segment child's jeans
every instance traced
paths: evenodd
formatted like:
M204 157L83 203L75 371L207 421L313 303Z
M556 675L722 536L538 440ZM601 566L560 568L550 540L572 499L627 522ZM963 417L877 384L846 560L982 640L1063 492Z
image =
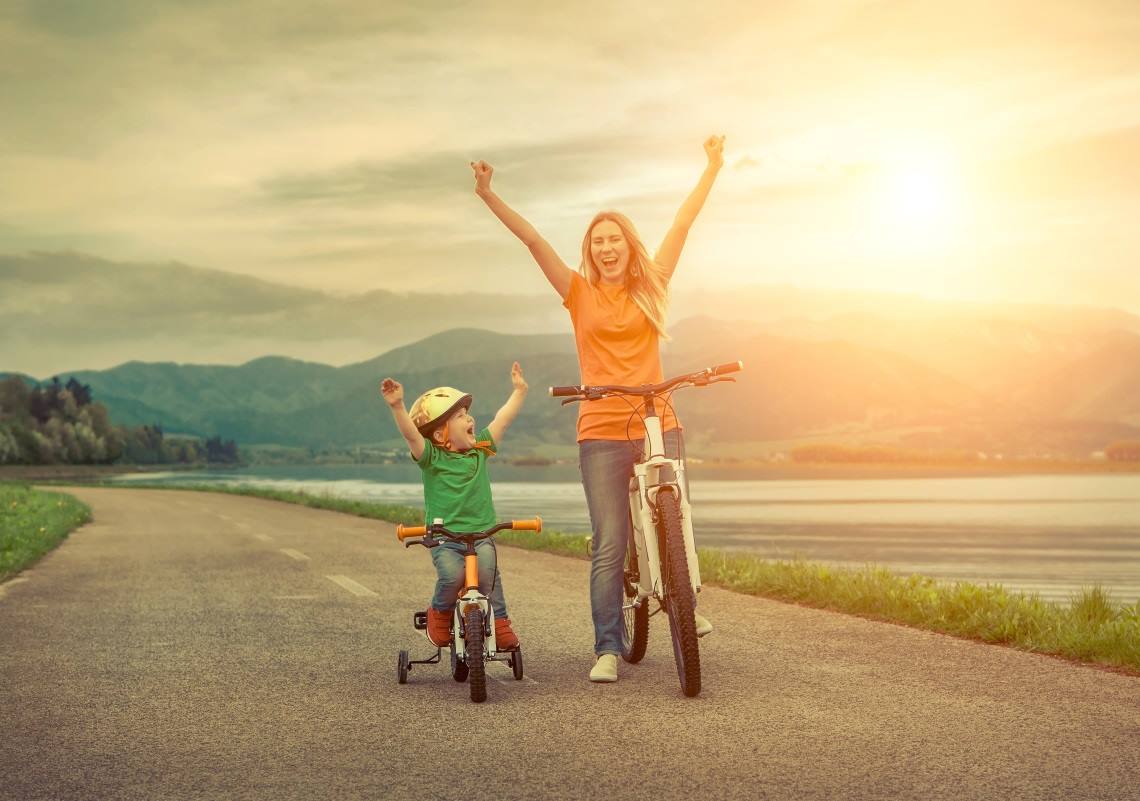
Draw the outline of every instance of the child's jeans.
M444 543L430 550L437 573L437 580L431 606L436 611L451 612L460 593L464 590L465 576L465 546L457 543ZM497 555L493 539L480 540L476 545L479 567L479 586L482 593L488 596L494 609L495 619L508 618L501 578L497 569Z

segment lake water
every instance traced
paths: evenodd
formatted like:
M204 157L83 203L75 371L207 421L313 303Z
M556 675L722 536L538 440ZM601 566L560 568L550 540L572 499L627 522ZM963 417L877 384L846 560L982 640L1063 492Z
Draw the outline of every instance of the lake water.
M769 559L803 558L847 566L873 563L903 574L915 572L941 579L1001 584L1010 589L1039 593L1046 600L1067 601L1078 588L1098 583L1111 590L1114 600L1132 603L1140 601L1140 475L1050 475L947 478L771 480L701 480L692 469L691 492L698 546L753 552ZM150 474L120 477L118 481L147 480L173 484L204 483L243 484L418 506L423 502L417 469L411 465L352 465L344 466L258 466L239 470ZM501 465L493 472L495 506L501 518L542 516L549 530L588 532L589 524L583 492L574 467L550 470Z

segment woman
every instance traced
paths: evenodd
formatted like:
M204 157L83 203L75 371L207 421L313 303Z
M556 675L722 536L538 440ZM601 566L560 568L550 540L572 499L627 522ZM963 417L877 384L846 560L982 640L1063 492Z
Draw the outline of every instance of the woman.
M683 204L652 260L631 222L619 212L603 211L590 222L583 240L579 271L571 270L532 225L510 207L491 189L493 168L485 162L472 163L478 195L507 228L523 242L571 314L583 384L638 385L663 381L659 347L660 338L667 338L665 323L668 284L676 267L689 230L702 207L723 163L723 136L712 136L703 144L708 163L698 183ZM622 612L624 559L629 536L628 483L644 430L637 418L630 425L630 406L620 397L580 404L578 423L581 474L593 530L593 542L590 586L596 661L590 673L590 681L615 682L624 629ZM680 427L670 406L663 415L666 447L672 457L684 453ZM697 614L697 632L702 636L712 631L711 623Z

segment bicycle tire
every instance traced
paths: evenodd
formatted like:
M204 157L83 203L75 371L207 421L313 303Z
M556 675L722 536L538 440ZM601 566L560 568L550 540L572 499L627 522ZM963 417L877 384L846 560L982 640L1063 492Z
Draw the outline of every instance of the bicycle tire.
M699 695L701 688L701 673L698 641L694 616L695 599L690 580L678 498L672 487L664 487L657 494L658 530L664 562L667 614L669 621L675 661L683 694L688 697Z
M464 629L471 700L476 703L480 703L486 700L486 682L484 652L484 616L482 610L475 605L466 611L464 618Z
M637 606L623 609L624 628L621 657L628 663L638 663L644 656L647 649L649 621L648 604L647 599ZM634 579L637 575L638 566L636 546L632 530L627 551L623 581L625 602L623 606L631 604L637 598L638 594Z

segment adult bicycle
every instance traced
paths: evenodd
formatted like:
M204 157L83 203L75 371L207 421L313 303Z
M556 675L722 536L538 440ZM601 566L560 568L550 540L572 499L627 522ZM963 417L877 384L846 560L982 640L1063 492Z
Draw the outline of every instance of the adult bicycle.
M655 600L668 617L676 667L684 696L696 696L701 690L700 658L694 613L701 580L692 528L684 459L680 454L675 458L667 457L658 403L670 404L673 392L683 388L708 386L714 383L735 380L725 375L743 369L743 362L736 361L678 376L656 384L636 386L606 385L550 386L550 396L564 398L563 404L620 396L630 401L631 418L641 417L645 428L641 454L635 462L629 486L631 532L624 574L624 632L621 657L630 664L642 660L647 647L650 599Z

